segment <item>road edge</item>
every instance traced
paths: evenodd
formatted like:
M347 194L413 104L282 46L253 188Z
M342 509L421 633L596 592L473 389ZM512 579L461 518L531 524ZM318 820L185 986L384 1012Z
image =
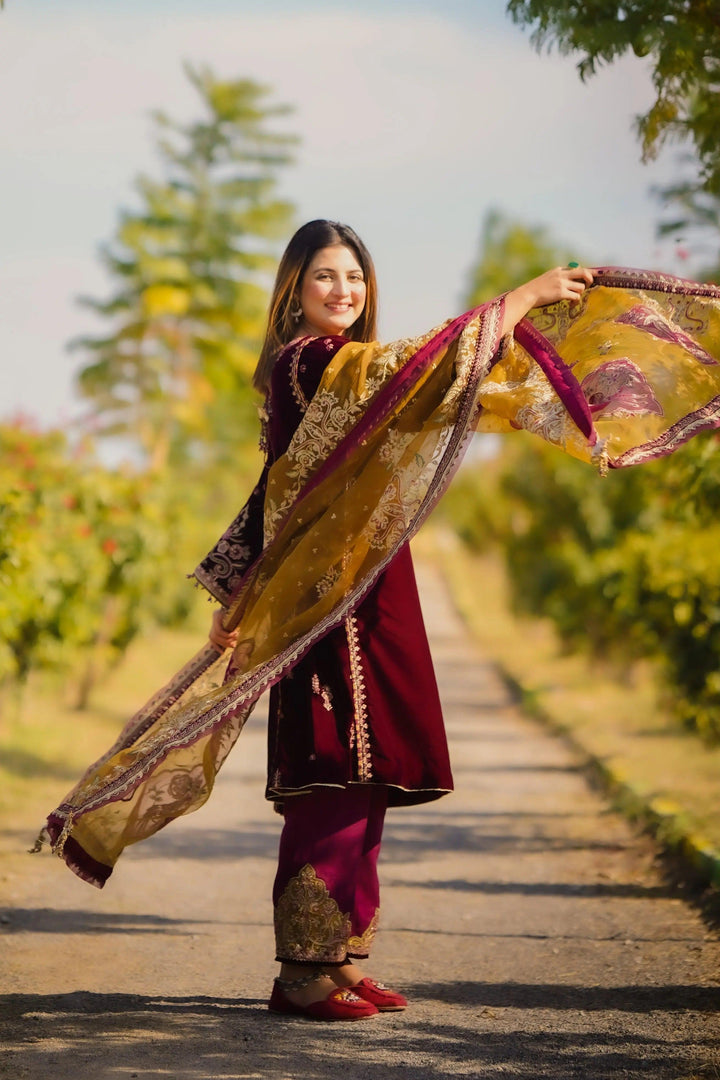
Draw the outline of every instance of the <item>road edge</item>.
M720 853L707 838L690 827L681 806L667 799L646 796L634 786L631 779L610 760L600 757L587 747L574 729L539 701L538 695L507 669L502 660L489 651L489 655L506 685L524 712L564 739L579 757L584 768L610 797L614 806L631 821L640 823L664 850L678 857L701 883L720 894ZM473 640L478 639L456 592L456 584L443 565L443 560L430 553L420 555L435 563L442 577L454 607Z

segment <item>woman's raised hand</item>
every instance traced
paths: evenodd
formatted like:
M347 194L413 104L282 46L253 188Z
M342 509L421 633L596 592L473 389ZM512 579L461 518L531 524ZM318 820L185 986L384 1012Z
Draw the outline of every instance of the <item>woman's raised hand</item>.
M220 608L213 612L211 627L209 633L209 639L212 645L222 652L229 648L234 648L237 643L237 630L227 631L223 625L223 621L225 614L225 609Z
M528 296L534 299L527 311L532 307L544 305L562 300L578 300L587 287L593 284L593 274L589 269L579 266L567 267L557 267L532 280L521 288L528 290Z
M586 288L593 284L593 273L588 269L580 266L572 267L555 267L507 294L505 298L505 311L502 328L502 335L511 332L515 326L532 308L549 304L562 300L579 300Z

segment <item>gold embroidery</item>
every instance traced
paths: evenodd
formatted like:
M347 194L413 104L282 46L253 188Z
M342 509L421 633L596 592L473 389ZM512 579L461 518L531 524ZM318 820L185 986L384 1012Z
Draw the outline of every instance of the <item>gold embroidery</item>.
M349 653L354 712L349 741L350 748L356 748L358 778L362 783L372 779L372 766L366 697L357 629L357 621L353 614L344 619Z
M277 956L289 961L341 962L346 958L351 926L350 916L342 913L322 880L318 877L310 864L306 864L288 883L276 906L274 916Z
M406 448L413 441L413 435L410 431L404 433L396 429L392 429L388 431L385 441L380 447L378 451L378 458L390 468L394 468Z
M319 677L316 672L312 677L312 689L314 694L321 697L324 707L327 711L332 712L332 694L329 688L320 684Z
M396 472L389 481L374 510L363 533L371 548L384 550L393 546L404 534L410 520L417 507L405 499L408 493L403 490L403 478L401 472ZM416 472L415 464L408 471Z
M329 568L327 572L319 578L315 586L317 594L321 597L327 594L333 587L340 577L342 570L341 566L337 565Z
M270 415L271 404L269 394L266 394L263 406L257 405L257 411L260 423L260 432L258 446L261 452L267 457L270 451L269 435Z
M307 408L309 403L300 385L298 374L298 367L300 358L304 348L310 339L304 337L294 351L291 359L290 370L290 381L292 394L295 401L303 413Z
M365 956L369 953L372 944L377 933L379 921L379 916L380 912L378 907L375 912L370 923L362 935L358 936L353 935L348 940L347 947L349 953Z
M278 501L268 491L264 513L264 531L266 544L271 541L309 476L320 463L325 460L357 420L365 405L400 367L410 349L419 347L433 336L428 334L416 340L404 339L391 344L369 359L367 366L354 389L338 394L324 386L333 384L333 373L327 368L319 389L306 407L303 419L293 435L286 453L285 488L282 499ZM298 346L298 354L309 339L304 339ZM272 475L268 486L274 485Z

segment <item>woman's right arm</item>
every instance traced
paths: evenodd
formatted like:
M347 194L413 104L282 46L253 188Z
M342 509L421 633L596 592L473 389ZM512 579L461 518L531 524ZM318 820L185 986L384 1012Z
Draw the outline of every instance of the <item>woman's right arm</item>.
M531 309L562 300L578 300L593 281L592 271L583 267L557 267L505 294L505 305L501 336L509 334Z

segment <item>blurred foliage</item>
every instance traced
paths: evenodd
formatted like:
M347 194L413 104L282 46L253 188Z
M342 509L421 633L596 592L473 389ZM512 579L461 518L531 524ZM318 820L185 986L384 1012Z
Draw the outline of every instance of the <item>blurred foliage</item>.
M249 80L219 81L208 69L186 69L204 108L202 118L183 125L158 112L154 121L165 175L158 181L142 176L138 182L140 209L123 213L116 236L101 252L115 289L108 301L85 301L108 325L106 334L74 342L88 357L79 379L81 392L90 404L93 434L121 436L139 466L112 470L99 465L88 446L75 448L60 431L42 431L21 420L0 427L0 684L22 684L33 671L59 671L69 675L80 707L85 704L96 680L120 658L134 637L155 625L175 625L196 608L196 596L186 576L236 514L260 471L255 403L251 380L263 332L268 293L276 263L275 244L289 229L293 208L275 195L277 173L288 161L292 138L275 130L286 108L266 104L266 89Z
M720 543L720 452L717 435L695 439L667 459L635 469L612 471L602 482L591 469L535 437L519 432L503 442L501 452L477 465L465 464L438 510L470 547L481 552L494 544L503 549L509 568L514 607L520 612L551 618L565 646L626 665L641 657L656 657L663 670L668 701L684 724L710 741L720 741L720 563L716 557L716 542ZM486 219L469 301L480 301L519 284L567 257L544 230L531 229L493 213Z
M558 265L566 265L570 260L580 261L576 252L571 252L554 241L549 235L547 229L541 226L530 226L507 216L496 209L491 209L486 215L482 225L478 260L472 272L464 303L469 308L520 286L531 279Z
M32 669L80 673L79 704L84 703L96 677L119 658L135 635L155 625L173 625L185 618L196 599L185 576L230 517L226 502L223 514L217 513L215 494L198 484L174 485L152 473L104 469L88 451L70 449L63 432L41 432L21 423L0 426L0 682L24 680Z
M578 70L582 80L628 52L649 58L656 97L648 112L637 118L637 127L642 143L644 161L655 157L663 143L671 138L691 141L700 166L703 190L720 196L720 144L716 135L720 129L720 23L717 0L509 0L507 9L516 22L533 28L533 40L538 48L555 44L562 52L580 54Z
M276 264L275 242L289 231L293 207L275 196L278 171L289 162L294 137L278 133L273 126L286 107L266 104L267 89L250 80L219 80L207 69L187 68L187 74L201 100L204 116L194 122L178 123L161 112L154 115L157 144L165 170L161 181L144 176L137 181L140 209L123 212L115 239L100 252L116 289L108 300L83 299L83 303L108 322L108 331L101 336L86 336L70 344L90 356L79 376L80 393L92 404L93 431L134 440L153 470L194 461L232 463L239 446L255 437L257 425L251 379L263 334L269 287Z
M636 469L612 471L603 482L584 465L530 436L520 435L507 439L500 457L489 463L464 468L448 494L443 511L469 546L481 551L491 544L502 545L508 565L516 611L551 618L567 648L584 650L625 667L640 657L657 658L664 673L667 701L685 725L710 741L720 741L720 565L715 554L720 540L720 453L716 436L699 437L665 460Z
M703 191L693 180L684 180L668 186L655 189L655 194L663 204L666 215L657 228L660 237L674 236L678 245L678 253L685 259L691 255L698 268L693 274L698 280L720 284L720 196Z

